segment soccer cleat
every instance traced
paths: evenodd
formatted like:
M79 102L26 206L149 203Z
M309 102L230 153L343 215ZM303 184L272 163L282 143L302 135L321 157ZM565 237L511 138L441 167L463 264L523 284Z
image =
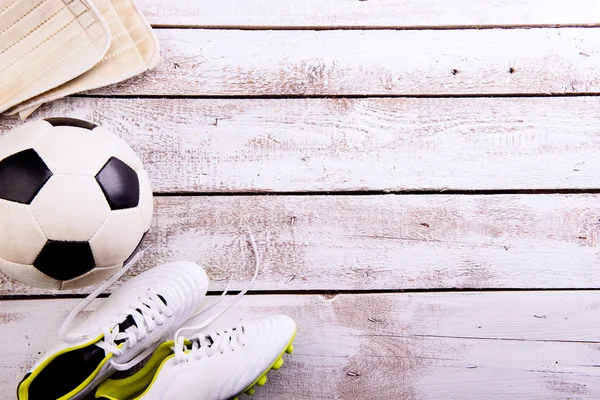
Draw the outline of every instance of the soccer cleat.
M267 373L272 369L279 369L283 363L283 354L293 352L292 343L296 334L296 323L286 316L275 316L247 324L241 324L232 329L218 332L196 334L189 339L177 336L176 340L162 343L145 366L135 374L127 378L116 380L110 379L103 382L96 391L96 398L103 400L223 400L234 398L242 393L253 394L257 385L261 386L267 383Z
M196 312L207 291L208 279L204 270L198 265L187 262L175 262L151 269L131 279L122 285L76 328L77 333L65 334L65 330L78 313L108 285L102 285L70 314L61 330L61 340L36 363L17 388L17 399L22 400L54 400L81 399L115 371L128 369L140 362L153 351L160 342L173 335L176 330ZM117 279L111 279L108 284Z

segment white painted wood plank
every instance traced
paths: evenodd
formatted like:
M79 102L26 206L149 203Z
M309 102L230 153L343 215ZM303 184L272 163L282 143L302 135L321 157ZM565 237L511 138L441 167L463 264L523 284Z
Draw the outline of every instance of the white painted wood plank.
M210 290L221 291L233 273L235 289L245 288L254 270L249 243L244 257L241 244L247 240L248 227L255 233L262 259L262 269L253 289L266 291L279 290L381 290L404 289L486 288L600 288L600 275L598 271L600 227L600 195L494 195L472 196L432 195L385 195L381 196L284 196L162 197L156 199L156 216L147 242L152 246L141 263L129 272L129 276L164 262L179 260L193 261L205 266L212 281ZM29 288L2 277L0 284L0 295L50 293Z
M346 191L367 190L390 191L420 190L585 189L600 189L600 169L595 167L600 154L600 97L568 97L564 98L467 98L445 99L246 99L123 99L89 98L67 99L45 107L33 117L70 116L91 120L112 130L130 143L142 158L150 174L156 192L245 192ZM0 119L0 134L21 123L14 118Z
M563 28L558 29L424 30L420 31L404 30L265 31L176 29L156 30L165 61L154 70L120 84L97 90L96 94L237 96L278 95L419 95L538 93L600 93L600 28Z
M578 24L594 25L599 23L600 5L596 0L575 0L567 2L556 0L482 0L456 0L451 2L442 0L390 0L362 1L330 0L326 2L315 0L289 0L284 2L276 0L250 1L240 0L222 0L217 2L206 0L183 0L175 2L165 2L161 0L138 0L139 6L152 24L175 26L283 28L346 27L392 27L397 28L418 27L461 26L465 27L494 26Z
M447 293L425 294L311 296L248 296L218 323L219 327L228 326L241 318L249 319L281 313L292 316L300 326L293 356L286 356L285 367L270 374L268 385L257 390L256 399L457 399L597 399L600 395L600 371L597 367L600 351L596 320L600 305L598 292L506 292L502 293ZM0 360L0 398L12 398L15 387L26 370L48 346L66 315L79 300L30 300L0 302L0 346L3 356Z

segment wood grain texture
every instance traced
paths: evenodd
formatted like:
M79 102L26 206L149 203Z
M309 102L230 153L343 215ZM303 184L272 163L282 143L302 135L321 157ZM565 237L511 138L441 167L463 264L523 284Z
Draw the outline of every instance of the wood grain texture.
M155 191L161 193L202 192L263 192L358 191L552 189L600 189L600 169L596 167L600 149L600 97L567 97L561 98L344 99L131 99L85 98L65 99L43 107L34 117L69 116L91 120L111 130L126 140L143 159L151 177ZM0 133L13 128L18 122L16 118L1 118Z
M279 313L290 315L297 321L299 328L294 354L287 357L283 369L270 373L268 385L257 390L256 399L457 399L597 399L600 395L600 371L597 366L600 355L600 345L596 321L600 304L597 292L522 292L518 293L463 293L315 296L247 296L214 327L227 327L243 318L247 320ZM0 346L3 356L0 360L0 399L14 398L14 389L24 373L48 346L69 310L77 304L77 300L28 300L0 302ZM45 329L32 329L33 319Z
M154 70L122 83L91 92L106 95L254 96L325 95L461 95L523 93L600 93L600 28L562 28L560 29L430 30L346 31L265 31L178 29L157 30L164 62Z
M251 2L243 0L222 0L217 2L206 0L183 0L171 3L158 0L139 0L139 5L150 22L155 25L209 27L282 28L390 27L399 28L448 26L457 27L576 24L595 25L599 23L600 6L596 0L576 0L567 2L542 0L482 0L458 0L450 2L442 0L393 0L361 1L331 0L324 2L317 0L292 0L284 2L276 0L267 0Z
M245 288L253 272L253 260L247 238L248 229L253 231L258 243L262 260L261 272L253 288L257 290L370 290L480 288L600 288L600 275L598 271L600 227L600 195L494 195L472 196L432 195L382 195L378 196L260 196L162 197L156 199L156 215L147 243L152 245L142 261L129 272L130 276L161 263L176 260L194 261L205 267L212 281L210 290L222 290L233 273L235 289ZM47 293L3 278L0 283L0 295Z

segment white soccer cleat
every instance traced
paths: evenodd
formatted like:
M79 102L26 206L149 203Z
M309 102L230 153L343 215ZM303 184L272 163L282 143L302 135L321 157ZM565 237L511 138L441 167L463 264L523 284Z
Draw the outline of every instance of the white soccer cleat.
M81 399L115 371L128 369L140 362L155 349L158 344L170 336L198 310L208 288L208 278L205 272L199 265L188 262L174 262L151 269L131 279L120 287L82 323L74 329L77 333L65 335L64 331L71 321L105 286L100 287L69 315L61 332L61 340L37 362L19 385L17 392L19 400Z
M242 393L253 394L256 385L263 386L267 380L267 372L272 369L278 369L282 366L284 353L291 353L297 328L293 320L285 316L276 316L246 324L241 324L230 330L197 334L188 340L180 337L175 341L162 342L149 361L139 372L125 379L115 380L109 379L102 383L96 393L96 399L107 400L227 400Z

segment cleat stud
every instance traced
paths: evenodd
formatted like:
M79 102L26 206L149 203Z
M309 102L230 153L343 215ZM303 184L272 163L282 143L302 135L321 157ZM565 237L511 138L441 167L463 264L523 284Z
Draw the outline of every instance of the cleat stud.
M286 348L286 353L288 354L292 354L294 350L294 347L291 343L287 349Z
M256 389L253 387L252 387L245 391L246 394L250 396L254 394Z
M267 378L266 373L265 375L261 376L257 383L259 386L263 386L265 385L267 381Z
M274 364L272 368L276 370L280 369L284 362L282 358L279 358Z

